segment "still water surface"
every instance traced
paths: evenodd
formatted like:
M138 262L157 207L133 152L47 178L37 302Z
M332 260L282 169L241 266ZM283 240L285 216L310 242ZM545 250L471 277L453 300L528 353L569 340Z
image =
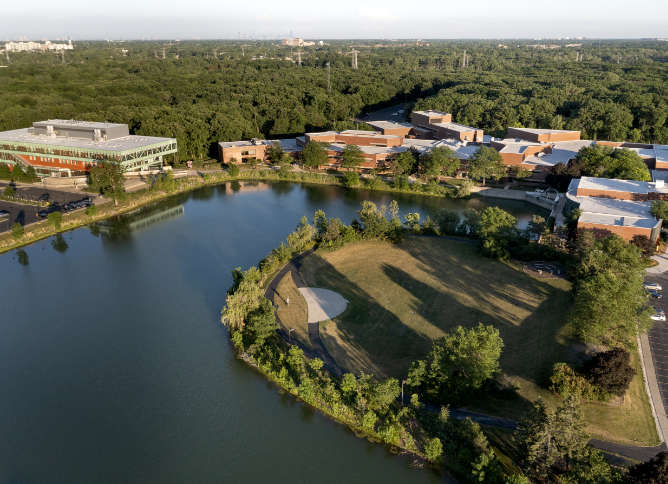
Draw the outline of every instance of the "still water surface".
M21 265L17 251L0 257L0 483L67 482L361 482L442 482L445 478L427 470L412 469L406 459L390 455L383 447L355 438L349 431L279 392L254 371L235 359L218 317L234 267L254 264L291 232L302 215L311 216L319 207L349 223L364 198L385 204L396 197L403 212L418 211L426 215L444 208L484 207L482 199L463 201L351 191L335 187L288 184L236 184L207 188L158 204L142 213L103 224L98 230L84 228L25 247L29 263ZM498 200L499 204L516 215L523 226L537 210L527 204Z

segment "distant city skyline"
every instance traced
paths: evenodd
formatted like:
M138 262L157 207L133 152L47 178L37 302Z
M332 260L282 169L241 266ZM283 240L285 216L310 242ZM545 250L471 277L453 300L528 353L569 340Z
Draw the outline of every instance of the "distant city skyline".
M138 2L118 0L112 3L92 3L82 0L64 0L57 3L45 0L34 0L26 3L17 2L3 7L3 26L0 35L4 40L25 38L31 40L69 38L74 40L93 39L189 39L282 38L291 34L309 39L420 38L442 39L465 38L552 38L575 37L602 38L645 38L668 37L668 2L657 0L639 0L631 4L618 0L563 0L557 3L526 0L508 0L504 2L481 0L475 3L448 3L440 1L426 0L418 5L396 0L381 2L342 0L327 3L299 0L254 0L230 4L200 0L184 2L145 0Z

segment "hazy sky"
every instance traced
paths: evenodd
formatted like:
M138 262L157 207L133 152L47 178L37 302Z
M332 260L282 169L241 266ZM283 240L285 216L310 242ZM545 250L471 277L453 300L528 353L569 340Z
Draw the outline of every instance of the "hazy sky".
M668 37L668 0L494 0L424 0L420 1L394 0L371 1L365 0L308 1L298 0L118 0L102 1L78 0L29 0L7 2L1 7L0 39L14 39L24 37L31 39L55 38L90 39L122 38L127 39L160 38L280 38L292 34L309 39L334 38L520 38L581 36L607 38L634 37Z

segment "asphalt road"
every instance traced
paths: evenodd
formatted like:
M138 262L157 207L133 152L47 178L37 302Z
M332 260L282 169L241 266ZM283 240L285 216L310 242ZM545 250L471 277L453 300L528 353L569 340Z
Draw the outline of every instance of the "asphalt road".
M655 368L656 377L664 407L668 409L668 322L657 321L649 332L648 337L652 353L653 361ZM648 274L647 279L648 282L658 282L663 288L664 297L659 300L653 299L652 303L655 307L659 307L668 313L668 300L668 274L664 273L662 274Z
M360 118L361 121L373 121L384 120L398 122L405 122L409 113L410 103L402 103L368 113Z

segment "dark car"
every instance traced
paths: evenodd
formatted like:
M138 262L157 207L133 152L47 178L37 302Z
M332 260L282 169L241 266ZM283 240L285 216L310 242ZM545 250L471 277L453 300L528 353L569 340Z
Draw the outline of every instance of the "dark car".
M648 290L648 294L649 293L651 297L658 299L662 299L663 296L662 295L659 291L653 290Z
M45 202L49 200L49 197L50 199L49 193L43 193L38 199L39 201L43 201Z

